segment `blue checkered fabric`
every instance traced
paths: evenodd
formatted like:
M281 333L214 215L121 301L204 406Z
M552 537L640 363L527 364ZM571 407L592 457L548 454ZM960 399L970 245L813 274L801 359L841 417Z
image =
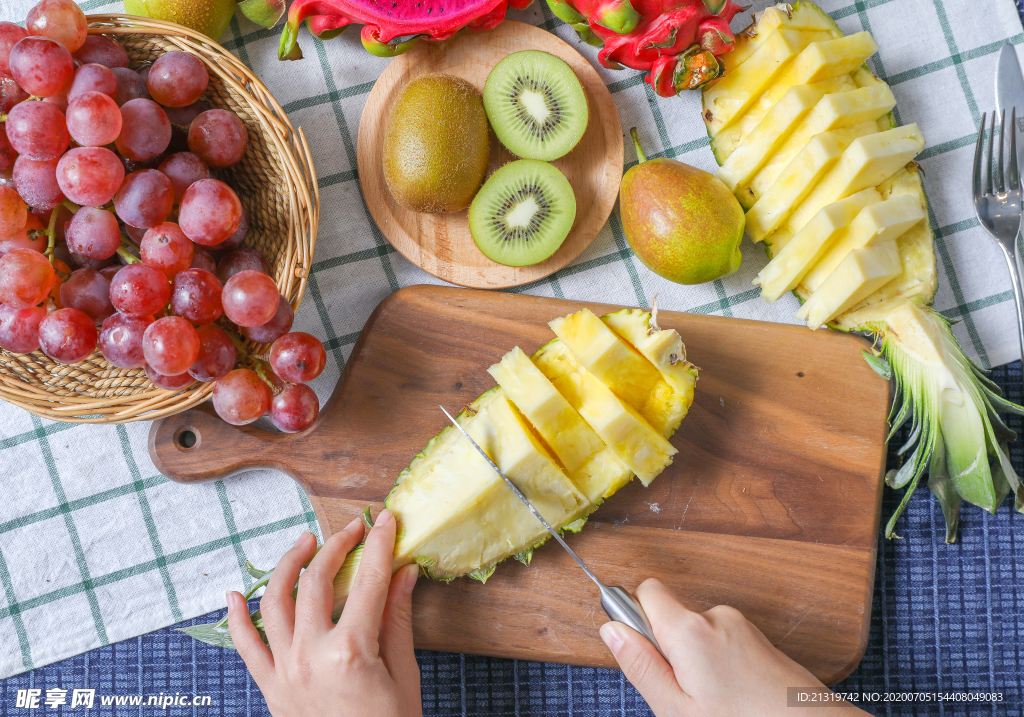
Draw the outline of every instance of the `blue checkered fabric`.
M923 493L911 501L898 530L903 540L880 540L869 644L859 668L835 689L850 692L1002 692L1004 702L952 705L893 703L862 706L875 715L1024 715L1024 687L1020 637L1024 632L1024 566L1018 567L1017 543L1024 547L1024 517L1003 506L994 516L968 506L961 516L961 543L943 545L944 523L937 503ZM30 715L33 711L14 708L18 689L82 688L126 695L170 693L210 694L211 707L170 708L168 713L198 717L268 715L266 704L237 654L205 645L167 628L0 681L0 715ZM617 671L423 651L418 651L425 715L511 717L638 717L652 714L635 689ZM1022 402L1022 370L1019 362L994 369L991 375L1011 401ZM103 715L154 714L127 707L96 707L89 714ZM1010 448L1015 470L1024 474L1024 444ZM900 494L886 489L882 516L891 515ZM211 622L223 616L222 610L180 625ZM1008 425L1020 434L1024 429L1021 417L1008 417Z

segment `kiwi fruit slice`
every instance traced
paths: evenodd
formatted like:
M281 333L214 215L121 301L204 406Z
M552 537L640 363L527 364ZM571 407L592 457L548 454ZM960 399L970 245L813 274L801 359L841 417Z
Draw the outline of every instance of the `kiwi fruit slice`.
M486 256L497 263L509 266L524 266L538 263L550 257L562 244L573 225L576 213L576 200L570 183L556 167L544 161L524 159L507 163L488 178L473 200L468 213L470 232L476 244Z
M514 154L522 158L550 161L563 156L575 147L585 132L589 116L586 95L578 77L564 61L546 52L529 50L510 54L497 63L486 79L483 98L487 116L498 139Z
M467 207L486 175L490 152L487 120L480 92L465 79L445 74L427 74L415 78L402 87L391 109L385 124L382 157L385 182L392 196L402 205L416 212L445 213L461 211Z

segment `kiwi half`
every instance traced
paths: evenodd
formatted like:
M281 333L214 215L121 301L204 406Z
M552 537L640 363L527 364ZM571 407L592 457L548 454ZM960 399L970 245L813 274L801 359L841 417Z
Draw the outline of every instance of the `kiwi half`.
M588 106L585 92L573 70L562 60L546 52L530 50L510 54L497 63L486 80L483 97L486 113L498 139L514 154L523 158L550 161L563 156L575 147L585 132L588 122Z
M486 181L473 200L468 213L470 232L479 249L494 262L509 266L524 266L538 263L548 258L560 247L571 229L576 215L576 200L571 186L565 176L551 164L535 160L517 160L503 166Z

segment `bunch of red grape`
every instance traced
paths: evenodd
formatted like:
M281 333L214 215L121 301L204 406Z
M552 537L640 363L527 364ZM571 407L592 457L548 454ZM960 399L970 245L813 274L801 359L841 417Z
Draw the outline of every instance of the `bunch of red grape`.
M294 313L270 276L270 265L258 250L241 247L249 228L248 217L233 188L216 178L216 171L240 162L248 144L247 128L233 112L213 108L202 98L210 79L204 63L191 54L170 51L137 71L130 68L126 50L112 38L87 34L85 15L73 0L43 0L28 13L26 27L0 22L0 182L0 348L17 354L40 350L57 362L71 364L87 359L97 347L108 362L122 369L143 367L154 385L175 391L198 381L214 382L213 405L224 421L242 426L267 413L281 431L303 431L315 422L319 407L315 393L305 384L321 373L327 357L321 341L306 333L290 332ZM272 346L267 357L256 356L246 348L245 339Z

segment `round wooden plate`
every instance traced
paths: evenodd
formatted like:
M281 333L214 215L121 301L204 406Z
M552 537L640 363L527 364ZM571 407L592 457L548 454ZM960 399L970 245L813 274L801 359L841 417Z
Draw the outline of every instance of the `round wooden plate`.
M605 224L617 198L623 167L623 136L617 109L605 84L587 60L565 42L553 34L524 23L506 21L493 30L481 32L467 30L442 43L422 42L390 63L375 84L368 97L360 121L357 145L358 174L365 202L382 233L404 257L436 277L464 287L498 289L521 285L546 277L574 260L591 242ZM493 262L480 252L469 233L467 211L441 215L414 212L399 205L386 187L382 169L383 128L399 88L417 75L438 72L464 77L482 92L487 75L496 63L511 52L531 49L543 50L563 59L576 72L588 95L590 119L586 132L574 150L552 163L566 175L575 192L577 210L574 226L557 252L543 262L531 266L509 267ZM490 132L491 156L488 174L514 158Z

